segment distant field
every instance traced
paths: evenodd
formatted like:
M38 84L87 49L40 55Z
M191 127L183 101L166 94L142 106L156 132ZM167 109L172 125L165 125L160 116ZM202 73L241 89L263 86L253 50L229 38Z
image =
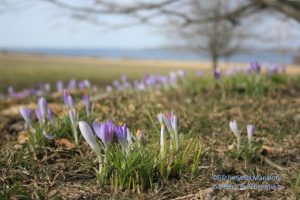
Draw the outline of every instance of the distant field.
M137 78L142 76L147 73L156 73L165 74L172 70L184 69L188 72L186 73L195 75L195 72L199 70L204 71L210 70L210 64L204 62L182 61L162 61L140 60L134 60L126 59L114 60L95 58L57 57L33 55L24 55L0 54L0 90L6 90L8 85L12 85L17 88L23 88L41 82L48 82L52 83L58 80L70 80L71 78L80 79L88 79L96 83L103 83L110 82L112 79L120 77L120 75L125 74L130 78ZM226 64L221 67L236 66L245 66L245 64ZM300 70L296 69L298 73ZM294 68L292 74L295 71Z

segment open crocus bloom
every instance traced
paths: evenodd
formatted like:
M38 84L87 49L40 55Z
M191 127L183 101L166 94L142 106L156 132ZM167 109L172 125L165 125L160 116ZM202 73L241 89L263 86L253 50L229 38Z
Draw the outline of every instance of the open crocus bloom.
M113 135L115 131L115 128L113 123L112 120L110 120L102 124L100 124L95 121L94 121L92 125L93 129L96 134L101 140L105 147L105 149L107 149L109 144L110 144L113 138Z

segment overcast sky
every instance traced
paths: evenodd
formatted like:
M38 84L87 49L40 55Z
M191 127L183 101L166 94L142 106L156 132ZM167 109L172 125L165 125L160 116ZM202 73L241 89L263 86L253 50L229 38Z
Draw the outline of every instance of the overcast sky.
M161 46L165 41L163 34L158 34L156 30L148 26L131 27L129 28L109 31L94 25L84 22L80 22L69 17L61 10L51 5L46 4L24 9L21 8L2 13L0 13L0 48L13 47L11 48L19 47L24 48L38 47L36 48L51 47L57 48L72 47L95 48L147 48ZM111 18L112 21L117 22L119 21L115 18Z
M164 46L168 43L170 43L161 31L147 26L141 26L109 31L94 25L72 19L62 10L54 6L47 3L44 3L33 6L27 6L25 10L23 7L19 8L10 9L6 12L0 12L0 48L88 48L109 48L140 49ZM282 21L279 26L276 21L276 24L271 16L264 25L256 24L255 29L261 29L262 34L278 35L278 32L283 33L284 37L282 40L287 47L300 47L300 37L290 37L295 30L300 30L297 26L286 25ZM109 17L105 20L113 23L117 23L125 19L113 17ZM263 43L262 47L267 46L271 42ZM72 3L78 0L71 0ZM277 43L275 39L273 43ZM9 0L16 2L16 0ZM252 27L247 27L251 29Z

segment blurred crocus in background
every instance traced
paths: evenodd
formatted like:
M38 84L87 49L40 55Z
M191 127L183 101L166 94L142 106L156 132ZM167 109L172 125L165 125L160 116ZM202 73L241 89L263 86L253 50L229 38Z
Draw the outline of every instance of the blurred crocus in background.
M254 61L250 62L250 63L247 71L251 73L253 72L257 74L260 74L261 70L261 66L257 61Z
M62 81L58 81L57 80L56 85L57 92L63 92L64 88L63 83Z
M92 107L90 101L90 97L86 94L84 94L83 97L83 102L85 106L85 109L87 116L90 116L92 112Z
M201 71L197 71L196 74L197 77L203 77L204 75L205 74Z
M63 94L63 98L65 105L69 108L67 109L72 109L74 108L74 104L73 99L69 92L66 90L65 90Z
M75 79L71 79L67 87L68 90L70 91L76 89L76 80Z
M86 79L84 80L79 82L78 84L78 88L82 90L83 89L87 89L91 87L91 83Z
M239 130L237 124L235 120L231 121L230 121L229 125L231 130L235 136L237 140L237 147L238 151L240 149L241 139L240 131Z
M217 69L214 69L213 75L214 75L215 80L220 80L221 78L221 70L219 68L215 68Z

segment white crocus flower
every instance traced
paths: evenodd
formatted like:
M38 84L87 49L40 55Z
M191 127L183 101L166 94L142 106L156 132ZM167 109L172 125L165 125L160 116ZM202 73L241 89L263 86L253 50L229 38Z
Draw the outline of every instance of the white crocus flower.
M94 134L92 130L89 125L85 122L84 121L80 121L79 124L79 128L82 134L82 135L86 141L92 149L97 155L99 158L101 155L101 150L97 142Z
M238 151L240 149L241 137L237 124L235 120L231 121L230 121L229 125L231 129L231 130L237 139L237 147Z
M247 129L248 143L251 144L253 135L255 130L255 126L250 124L248 126L247 124Z

